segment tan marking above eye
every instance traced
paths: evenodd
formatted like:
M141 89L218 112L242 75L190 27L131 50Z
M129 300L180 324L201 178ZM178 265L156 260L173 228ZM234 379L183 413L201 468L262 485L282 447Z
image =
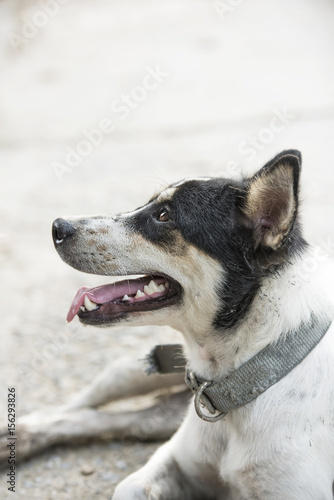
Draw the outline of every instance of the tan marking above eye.
M162 203L167 202L172 199L173 196L176 190L174 187L169 187L163 191L158 195L156 200L158 203Z

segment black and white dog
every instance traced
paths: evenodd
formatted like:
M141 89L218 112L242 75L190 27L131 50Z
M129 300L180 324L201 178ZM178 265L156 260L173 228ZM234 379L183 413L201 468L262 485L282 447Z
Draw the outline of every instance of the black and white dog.
M291 150L279 154L255 175L239 182L220 178L198 178L173 184L135 211L110 217L56 219L53 228L55 245L62 259L78 270L99 275L138 276L100 287L80 289L69 311L68 321L77 315L83 324L109 326L122 323L132 325L169 325L183 333L188 382L195 394L195 406L191 404L182 425L170 440L158 450L144 467L130 476L115 489L114 500L202 500L206 499L261 500L332 500L334 472L334 329L330 326L334 310L323 290L321 264L315 273L308 271L303 263L311 250L302 235L298 214L298 200L301 157L299 151Z

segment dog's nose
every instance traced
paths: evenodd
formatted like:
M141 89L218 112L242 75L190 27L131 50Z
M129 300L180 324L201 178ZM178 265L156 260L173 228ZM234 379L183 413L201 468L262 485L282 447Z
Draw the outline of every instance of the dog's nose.
M59 244L63 242L63 241L71 236L75 233L75 229L70 222L66 221L65 219L59 218L53 222L52 231L52 233L54 244Z

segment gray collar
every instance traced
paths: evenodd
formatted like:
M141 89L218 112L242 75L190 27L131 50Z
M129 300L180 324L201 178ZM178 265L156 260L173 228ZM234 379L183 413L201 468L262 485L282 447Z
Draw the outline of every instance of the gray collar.
M204 380L196 376L186 365L186 361L182 353L182 345L164 345L156 346L146 359L150 364L148 372L173 373L186 370L185 382L195 395L195 408L199 417L210 422L215 422L221 419L230 411L238 408L252 401L285 376L309 354L325 335L333 321L327 317L317 317L313 314L309 323L303 324L296 330L289 332L273 344L269 345L230 374L220 381ZM206 414L201 410L205 407L211 415Z

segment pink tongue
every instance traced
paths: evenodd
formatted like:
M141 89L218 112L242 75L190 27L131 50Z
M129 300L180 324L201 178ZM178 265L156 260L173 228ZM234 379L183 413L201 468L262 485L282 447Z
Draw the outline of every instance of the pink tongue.
M72 321L82 305L83 305L84 301L85 292L90 289L88 288L90 287L81 287L78 291L72 303L69 311L67 317L67 322L71 322Z
M78 291L72 303L67 316L67 322L71 322L80 309L80 308L84 303L85 295L93 302L99 304L103 304L118 298L121 298L125 295L134 295L139 290L143 291L144 285L149 283L147 280L125 280L119 282L100 286L93 288L85 287L81 287ZM167 281L163 278L154 279L159 284Z

